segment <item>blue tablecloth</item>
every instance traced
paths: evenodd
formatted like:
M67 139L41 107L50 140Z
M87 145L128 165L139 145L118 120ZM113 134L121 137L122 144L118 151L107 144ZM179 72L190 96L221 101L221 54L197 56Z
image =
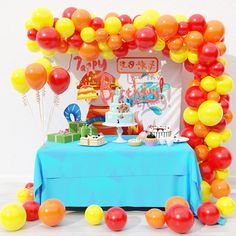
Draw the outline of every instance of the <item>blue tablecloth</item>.
M142 207L163 207L167 199L174 195L182 196L189 201L192 210L196 212L197 207L201 204L201 193L200 189L201 177L194 151L187 143L181 143L170 146L162 145L151 147L144 145L137 147L132 147L125 143L119 144L111 142L116 138L113 136L106 136L107 144L100 147L87 147L81 146L76 142L66 144L48 143L43 147L38 150L35 163L34 183L35 199L40 203L50 198L56 198L62 200L66 206L81 207L85 207L91 204L97 204L101 206L119 206ZM127 140L132 136L126 136Z

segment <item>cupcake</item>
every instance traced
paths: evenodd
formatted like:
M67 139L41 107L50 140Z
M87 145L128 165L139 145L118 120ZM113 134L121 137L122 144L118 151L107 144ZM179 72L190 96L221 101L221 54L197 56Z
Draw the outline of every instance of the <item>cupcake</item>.
M137 138L138 139L142 141L143 142L144 142L146 137L147 137L147 133L145 131L141 131L143 132L140 132Z
M154 134L153 136L152 132L150 135L149 133L145 139L145 144L148 146L155 146L157 143L157 138L155 136Z

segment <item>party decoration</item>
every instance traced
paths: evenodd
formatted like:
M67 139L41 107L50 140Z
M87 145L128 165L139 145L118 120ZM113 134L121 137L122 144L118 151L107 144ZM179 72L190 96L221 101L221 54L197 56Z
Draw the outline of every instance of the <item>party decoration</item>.
M136 17L135 18L133 22L133 24L136 29L140 29L146 26L147 24L148 26L148 19L144 16L140 15Z
M191 125L197 124L196 123L198 120L198 112L195 110L189 107L188 107L184 110L183 117L185 122Z
M29 51L35 53L40 51L40 48L37 42L35 41L29 40L26 42L26 46Z
M233 83L232 78L225 74L222 75L216 78L216 92L220 94L221 95L225 95L229 93L232 89L233 87Z
M207 97L207 93L199 87L197 86L192 86L186 90L185 96L185 100L189 106L193 107L194 108L198 108L201 104L201 103L205 101Z
M219 179L224 180L228 178L229 174L229 168L228 168L221 170L217 170L216 173L216 179Z
M217 58L219 54L219 51L216 45L208 42L209 43L204 43L200 48L199 46L198 52L199 58L199 62L204 65L209 65L216 61Z
M208 225L215 225L218 221L220 217L220 213L218 209L215 205L215 204L209 202L205 202L207 203L204 203L198 208L197 213L198 217L201 222L202 223Z
M48 59L44 58L38 58L33 62L40 64L44 67L47 72L48 77L50 73L52 70L52 66L53 68L52 64Z
M22 94L24 94L28 92L30 88L26 81L25 76L25 69L23 68L18 68L14 70L11 75L11 81L12 85L16 91Z
M16 231L20 229L25 225L26 219L26 214L25 209L20 205L15 203L11 203L6 205L1 209L0 214L0 223L5 230L10 231Z
M214 78L210 76L207 76L205 77L201 80L200 84L203 89L208 92L212 91L216 89L216 82L215 78Z
M219 146L220 146L220 145L222 141L221 136L218 132L210 131L205 138L205 140L204 140L207 145L211 148L215 148Z
M230 129L226 127L227 128L223 129L224 130L220 132L221 137L222 141L222 142L226 142L227 141L231 138L232 134L231 130Z
M122 26L121 22L119 18L112 16L114 17L109 17L105 20L104 27L107 32L111 35L115 35L118 34Z
M69 45L70 46L75 48L79 48L83 43L82 39L81 38L80 33L79 33L76 31L73 35L67 38L67 42Z
M212 182L211 187L211 191L214 197L219 198L224 197L229 195L231 190L230 191L230 187L229 184L224 180L216 179Z
M147 11L146 9L143 13L143 15L146 19L148 24L150 24L154 26L155 26L157 21L160 16L160 13L157 11L153 9L148 9Z
M58 95L61 94L67 90L69 86L70 82L70 76L68 72L65 69L57 67L55 68L53 68L53 69L49 75L48 83L51 88L54 92L54 93Z
M127 24L123 25L120 31L121 38L125 41L128 42L132 42L134 40L135 36L136 29L134 25L132 24Z
M223 110L219 103L218 103L214 101L209 100L204 102L199 106L198 113L198 117L201 122L205 125L209 126L213 126L219 123L222 118L223 114Z
M187 233L192 227L194 223L194 218L193 214L189 208L185 206L176 204L167 210L169 211L166 212L166 222L170 229L177 233Z
M78 8L73 7L69 7L67 8L63 11L63 12L62 16L67 18L70 19L71 19L73 14L77 9Z
M78 9L74 11L72 15L71 19L73 22L75 26L75 28L79 33L84 27L88 27L90 25L91 21L91 16L89 12L83 9Z
M30 189L34 187L34 184L32 182L28 182L25 186L25 188Z
M208 183L211 184L211 183L215 178L215 172L213 168L211 166L207 161L205 161L199 164L199 168L201 173L202 179Z
M42 203L42 204L39 209L39 219L45 224L51 227L58 225L64 219L65 213L65 208L62 202L56 199L49 199Z
M111 207L106 213L105 218L105 222L108 227L109 228L113 231L119 231L123 229L125 225L127 220L127 216L125 211L121 208L117 207Z
M75 27L73 21L65 17L58 19L58 21L56 23L55 28L60 34L63 38L67 38L73 35L75 31Z
M95 39L96 34L94 29L91 27L86 27L82 29L81 34L81 38L84 42L89 43L93 42Z
M221 41L221 39L223 39L225 31L223 24L220 21L214 20L207 22L206 28L204 32L204 37L205 41L211 42L213 43Z
M206 181L202 181L201 184L202 201L203 203L205 202L209 202L212 196L211 191L211 186Z
M179 196L174 196L170 198L166 201L165 206L165 211L168 211L169 208L173 206L178 204L181 205L185 206L189 208L189 204L183 197Z
M219 209L220 213L223 217L229 217L233 215L234 213L236 208L235 203L233 199L229 197L223 197L219 199L218 199L216 203L216 207Z
M79 50L79 55L85 60L95 60L99 55L100 51L96 42L94 42L89 44L87 43L83 43Z
M145 217L148 224L152 227L158 229L163 227L165 223L165 216L163 212L161 210L153 208L153 209L148 210L145 214Z
M28 188L24 188L20 189L17 193L17 200L21 202L22 203L26 202L27 200L27 198L29 190Z
M181 135L181 136L189 138L188 144L192 147L194 148L199 145L203 144L203 139L197 136L194 132L192 127L186 127L186 128L182 130Z
M184 40L184 41L189 48L189 49L194 50L198 49L199 46L201 46L204 40L202 34L200 32L196 31L190 31L186 36Z
M96 225L100 224L102 220L104 215L103 211L101 207L97 205L91 205L86 209L85 214L85 218L88 222L88 223L92 225Z
M188 20L189 29L192 31L196 31L203 32L205 29L206 21L204 17L205 16L203 16L199 14L195 14L191 16Z
M38 213L40 206L40 204L34 201L28 201L24 203L23 206L26 212L27 217L26 220L29 221L34 221L38 219Z

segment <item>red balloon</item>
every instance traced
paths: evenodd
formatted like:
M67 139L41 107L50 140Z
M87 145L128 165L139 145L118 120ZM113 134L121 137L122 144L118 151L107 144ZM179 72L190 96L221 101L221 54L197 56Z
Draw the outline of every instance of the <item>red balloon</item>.
M57 51L61 53L66 53L68 49L68 44L65 40L61 40L61 41L58 47L57 46Z
M64 69L59 67L57 67L53 69L49 75L48 83L50 87L54 92L54 93L58 95L61 94L66 91L69 86L70 82L70 76L68 72Z
M137 46L135 40L133 41L128 42L128 44L127 44L129 49L133 50L137 48Z
M225 168L229 167L232 161L232 156L230 152L227 148L223 147L218 147L209 151L208 156L208 160L209 164L213 170L225 169Z
M223 99L223 98L226 99L229 103L230 101L230 95L228 94L224 95L219 96Z
M208 42L199 47L198 51L199 63L205 65L209 65L216 61L218 57L219 53L219 50L215 44Z
M185 96L185 100L188 105L193 108L198 108L202 102L204 102L207 98L207 93L198 86L192 86L186 90Z
M56 24L59 19L60 18L54 17L54 21L53 26L55 29Z
M225 128L227 124L227 122L225 118L223 117L221 121L216 125L211 127L211 130L217 132L223 131Z
M215 225L218 221L220 218L220 213L218 209L214 204L210 202L205 202L207 203L204 203L198 208L197 213L198 217L201 222L202 223L208 225Z
M188 124L188 123L183 120L182 119L184 127L192 127L193 129L193 125Z
M199 168L201 173L202 179L210 184L211 184L211 183L215 178L215 172L213 168L211 166L206 160L205 162L203 162L199 164Z
M106 213L105 218L105 222L108 227L109 228L113 231L119 231L123 229L126 224L127 220L127 215L125 211L122 208L118 207L111 207Z
M83 41L80 36L80 33L76 31L73 35L68 38L67 39L68 44L72 47L78 48L78 47L82 46L83 42Z
M229 108L229 102L225 99L221 97L219 102L222 107L223 111L224 114L228 112Z
M114 55L117 57L125 57L128 53L128 47L127 43L125 43L123 42L121 47L119 49L115 50L113 50Z
M214 77L217 77L223 74L224 72L224 65L220 62L216 61L216 62L212 64L209 68L209 74Z
M167 45L166 45L164 49L162 50L162 54L167 57L171 56L170 55L169 52L170 54L170 51Z
M67 18L71 19L73 14L73 13L78 9L74 7L70 7L66 8L63 12L62 16Z
M178 27L178 29L177 34L181 36L182 36L186 35L189 31L189 26L187 22L179 22Z
M187 233L192 227L194 223L194 218L193 214L189 208L185 206L177 204L171 207L167 210L165 220L166 218L166 222L170 229L177 233Z
M127 15L125 14L123 14L119 16L119 18L122 24L123 25L132 23L132 19Z
M97 17L96 17L92 19L90 25L94 30L96 30L100 28L103 28L104 27L104 23L102 19L103 18Z
M208 74L208 69L205 65L199 64L195 64L193 68L193 72L196 77L200 79L206 77Z
M26 183L25 188L29 189L35 186L34 185L32 182L31 182L27 183L27 185Z
M201 15L199 14L195 14L191 16L188 21L190 31L196 31L203 32L205 30L206 22L205 18Z
M24 203L23 206L26 212L27 217L27 221L33 221L38 220L39 216L38 218L38 213L40 206L40 204L34 201L28 201Z
M36 40L37 32L39 32L35 29L30 29L27 31L27 35L29 39L35 41Z
M190 61L189 63L189 60L185 60L184 65L185 69L189 72L193 72L194 64L193 65Z
M199 145L203 144L203 139L195 135L194 130L193 132L193 127L187 127L183 129L181 133L181 136L189 138L188 144L193 148L194 148Z
M155 31L150 27L145 27L140 29L136 32L135 37L136 44L138 48L146 50L151 48L155 45L157 38Z
M45 49L48 50L52 49L57 48L60 43L61 40L60 35L53 27L46 27L48 28L44 28L38 31L36 39L40 47Z

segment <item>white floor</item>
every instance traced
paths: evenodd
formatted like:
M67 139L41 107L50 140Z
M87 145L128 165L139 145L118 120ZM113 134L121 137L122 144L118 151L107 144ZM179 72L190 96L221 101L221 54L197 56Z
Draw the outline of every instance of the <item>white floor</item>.
M60 236L110 236L114 235L125 236L155 236L157 235L162 236L177 235L165 226L163 229L157 230L151 228L147 226L144 216L145 212L139 211L129 211L127 224L123 231L117 233L111 231L106 227L104 223L98 226L92 226L88 225L83 216L83 212L68 212L64 220L61 225L53 228L48 227L44 225L39 221L33 222L27 222L23 229L19 231L12 233L5 232L1 227L0 230L0 236L10 235L29 236L49 236L53 235ZM199 221L195 219L195 223L192 229L187 235L200 236L230 236L236 234L236 217L234 214L234 217L230 218L224 226L217 225L213 226L206 226L202 225ZM15 199L16 191L24 186L24 184L16 183L0 183L0 208L6 203L17 201ZM233 192L232 197L236 200L236 194Z

